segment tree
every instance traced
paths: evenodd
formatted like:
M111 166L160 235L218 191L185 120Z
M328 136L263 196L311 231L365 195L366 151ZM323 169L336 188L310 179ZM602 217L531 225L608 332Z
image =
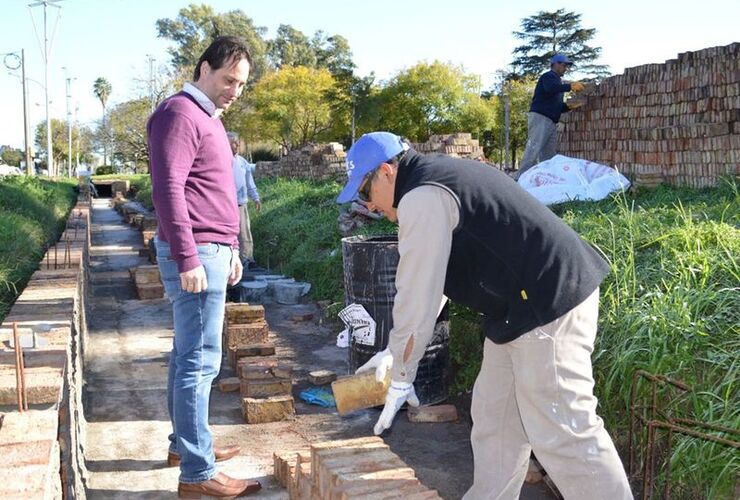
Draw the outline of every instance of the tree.
M348 99L338 91L336 82L328 70L300 67L287 67L266 76L256 84L249 96L249 101L253 107L253 112L244 117L242 131L246 132L245 136L254 139L264 139L271 140L289 150L326 138L333 125L343 117L335 117L332 100L338 97ZM346 128L348 116L342 118Z
M24 154L22 150L9 147L0 148L0 160L4 163L11 166L17 166L19 167L24 158Z
M314 33L311 43L316 56L316 68L327 68L335 78L343 78L351 77L356 66L352 59L352 53L347 39L340 35L327 36L323 31L319 30Z
M369 122L363 119L362 129L385 129L407 137L416 142L424 141L432 134L437 134L469 131L477 134L489 128L493 122L493 109L481 100L479 93L480 81L477 76L465 74L461 67L437 61L431 63L420 63L395 75L383 89L374 98L379 114L369 117Z
M106 165L108 157L108 139L107 141L108 134L106 120L106 107L108 99L112 91L112 86L104 77L98 77L93 84L93 91L95 95L100 101L103 109L102 122L101 122L103 130L103 149L104 153L103 158L103 164Z
M241 37L248 46L253 59L253 66L250 70L250 76L253 81L258 81L266 71L267 67L266 55L266 45L263 37L266 33L266 27L256 27L253 20L241 10L234 10L220 14L215 12L213 8L205 4L192 4L188 7L182 8L175 19L164 18L156 21L158 36L175 42L176 46L167 50L172 57L172 62L175 68L186 68L192 71L200 56L214 39L220 36L232 35Z
M317 61L316 52L309 39L301 31L296 29L289 25L281 24L278 28L275 39L268 42L268 57L272 66L277 70L286 66L304 66L312 68L316 67Z
M564 8L553 12L540 11L536 15L525 18L521 21L521 31L513 32L514 36L525 42L513 50L514 60L512 64L517 76L537 76L550 68L549 60L555 53L565 53L574 63L574 69L580 73L597 78L602 78L609 75L608 66L595 64L594 61L600 57L602 51L601 47L592 47L586 44L596 35L596 28L581 28L581 15L573 12L566 12Z
M64 161L68 167L79 155L81 163L89 163L92 159L92 132L86 127L74 126L72 130L72 157L68 158L68 127L66 122L61 120L52 118L51 122L52 136L52 142L55 164L60 164ZM48 154L46 130L46 122L44 121L37 125L35 133L35 142L40 153ZM79 136L79 141L75 139Z
M142 97L119 104L112 109L109 114L109 125L113 147L113 156L122 163L132 162L137 166L137 170L146 168L149 156L146 129L146 125L150 112L150 103L148 98Z

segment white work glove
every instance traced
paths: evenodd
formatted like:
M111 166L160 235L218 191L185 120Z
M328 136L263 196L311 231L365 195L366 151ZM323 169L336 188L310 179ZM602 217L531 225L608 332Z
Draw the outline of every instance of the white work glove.
M391 369L393 362L393 357L388 348L377 353L363 365L357 369L355 373L357 374L375 369L376 379L377 382L383 382L386 376L386 373Z
M419 407L419 401L417 397L412 383L408 382L391 381L385 400L385 405L379 418L374 427L374 434L379 435L387 429L391 427L394 417L406 401L410 406Z

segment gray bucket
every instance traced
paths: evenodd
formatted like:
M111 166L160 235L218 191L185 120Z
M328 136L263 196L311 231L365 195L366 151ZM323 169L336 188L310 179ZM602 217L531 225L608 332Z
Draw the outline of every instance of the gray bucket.
M260 276L257 278L261 280L268 281L283 280L288 278L287 276L278 274L264 274Z
M274 284L274 297L277 302L281 304L285 304L289 305L298 304L303 296L310 290L311 284L306 282L278 282Z
M240 282L238 286L240 302L257 303L261 303L264 299L267 293L268 285L267 281L257 280L252 281L246 281Z
M267 281L268 285L268 292L266 292L270 295L275 296L275 287L277 284L288 283L294 283L296 279L292 278L281 278L283 279L279 279L271 280Z

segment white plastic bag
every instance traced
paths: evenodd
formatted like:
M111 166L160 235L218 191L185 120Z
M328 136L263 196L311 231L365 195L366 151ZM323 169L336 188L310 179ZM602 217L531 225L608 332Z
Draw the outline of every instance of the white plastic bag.
M594 201L606 198L610 193L626 189L630 186L629 180L613 168L585 160L572 158L561 155L557 155L552 158L536 165L525 172L519 177L518 184L544 204L549 205L577 200L584 201Z

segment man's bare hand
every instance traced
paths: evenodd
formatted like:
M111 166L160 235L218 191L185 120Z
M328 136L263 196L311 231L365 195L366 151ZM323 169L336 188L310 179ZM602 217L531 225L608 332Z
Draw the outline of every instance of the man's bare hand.
M206 290L208 286L206 274L204 267L201 265L191 270L181 273L180 272L181 286L184 291L194 293L199 293Z
M260 213L261 209L262 206L261 201L255 201L256 211L258 213Z
M232 254L230 272L228 282L228 284L232 286L238 283L241 279L243 271L243 266L240 259L238 250L232 249Z

